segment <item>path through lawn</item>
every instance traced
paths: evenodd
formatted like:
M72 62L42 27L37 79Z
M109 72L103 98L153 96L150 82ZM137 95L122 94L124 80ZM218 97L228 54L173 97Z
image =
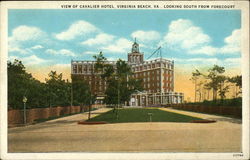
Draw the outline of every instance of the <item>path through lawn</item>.
M100 115L89 120L88 119L89 122L104 121L111 123L115 123L134 122L149 122L150 120L148 113L152 113L152 122L189 122L193 120L202 120L202 119L194 117L184 115L171 112L169 112L157 109L145 108L128 108L124 109L119 109L118 113L119 117L117 120L116 117L115 113L113 113L113 110L107 112Z

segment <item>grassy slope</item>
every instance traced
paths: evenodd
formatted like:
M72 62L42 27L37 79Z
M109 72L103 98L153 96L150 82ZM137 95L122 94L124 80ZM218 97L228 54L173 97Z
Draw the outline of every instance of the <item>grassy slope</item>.
M93 121L105 121L111 123L133 122L149 122L149 118L148 113L153 113L152 120L154 122L189 122L193 120L201 120L201 119L184 115L179 114L165 111L157 109L134 108L131 108L127 109L119 109L118 115L119 113L119 117L118 121L115 117L115 113L113 113L113 110L110 111L102 114L87 121L95 122Z

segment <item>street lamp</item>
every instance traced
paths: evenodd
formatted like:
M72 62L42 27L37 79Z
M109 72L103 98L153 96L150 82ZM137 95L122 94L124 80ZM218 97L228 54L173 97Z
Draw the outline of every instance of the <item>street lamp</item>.
M23 99L24 107L24 114L23 112L24 116L24 124L26 124L26 105L27 99L24 95Z

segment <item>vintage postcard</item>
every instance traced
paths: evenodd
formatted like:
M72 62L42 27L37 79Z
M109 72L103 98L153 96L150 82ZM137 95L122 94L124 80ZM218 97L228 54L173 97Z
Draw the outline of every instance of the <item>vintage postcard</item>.
M130 1L56 1L46 2L12 1L13 2L1 2L1 159L249 159L249 1L242 1Z

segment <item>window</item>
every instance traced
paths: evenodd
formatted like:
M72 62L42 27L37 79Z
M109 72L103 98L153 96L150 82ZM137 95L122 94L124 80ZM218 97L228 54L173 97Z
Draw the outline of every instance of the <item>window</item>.
M78 73L82 73L82 65L78 65Z
M157 70L157 74L161 73L159 72L161 71Z
M73 73L77 73L77 65L73 65Z

